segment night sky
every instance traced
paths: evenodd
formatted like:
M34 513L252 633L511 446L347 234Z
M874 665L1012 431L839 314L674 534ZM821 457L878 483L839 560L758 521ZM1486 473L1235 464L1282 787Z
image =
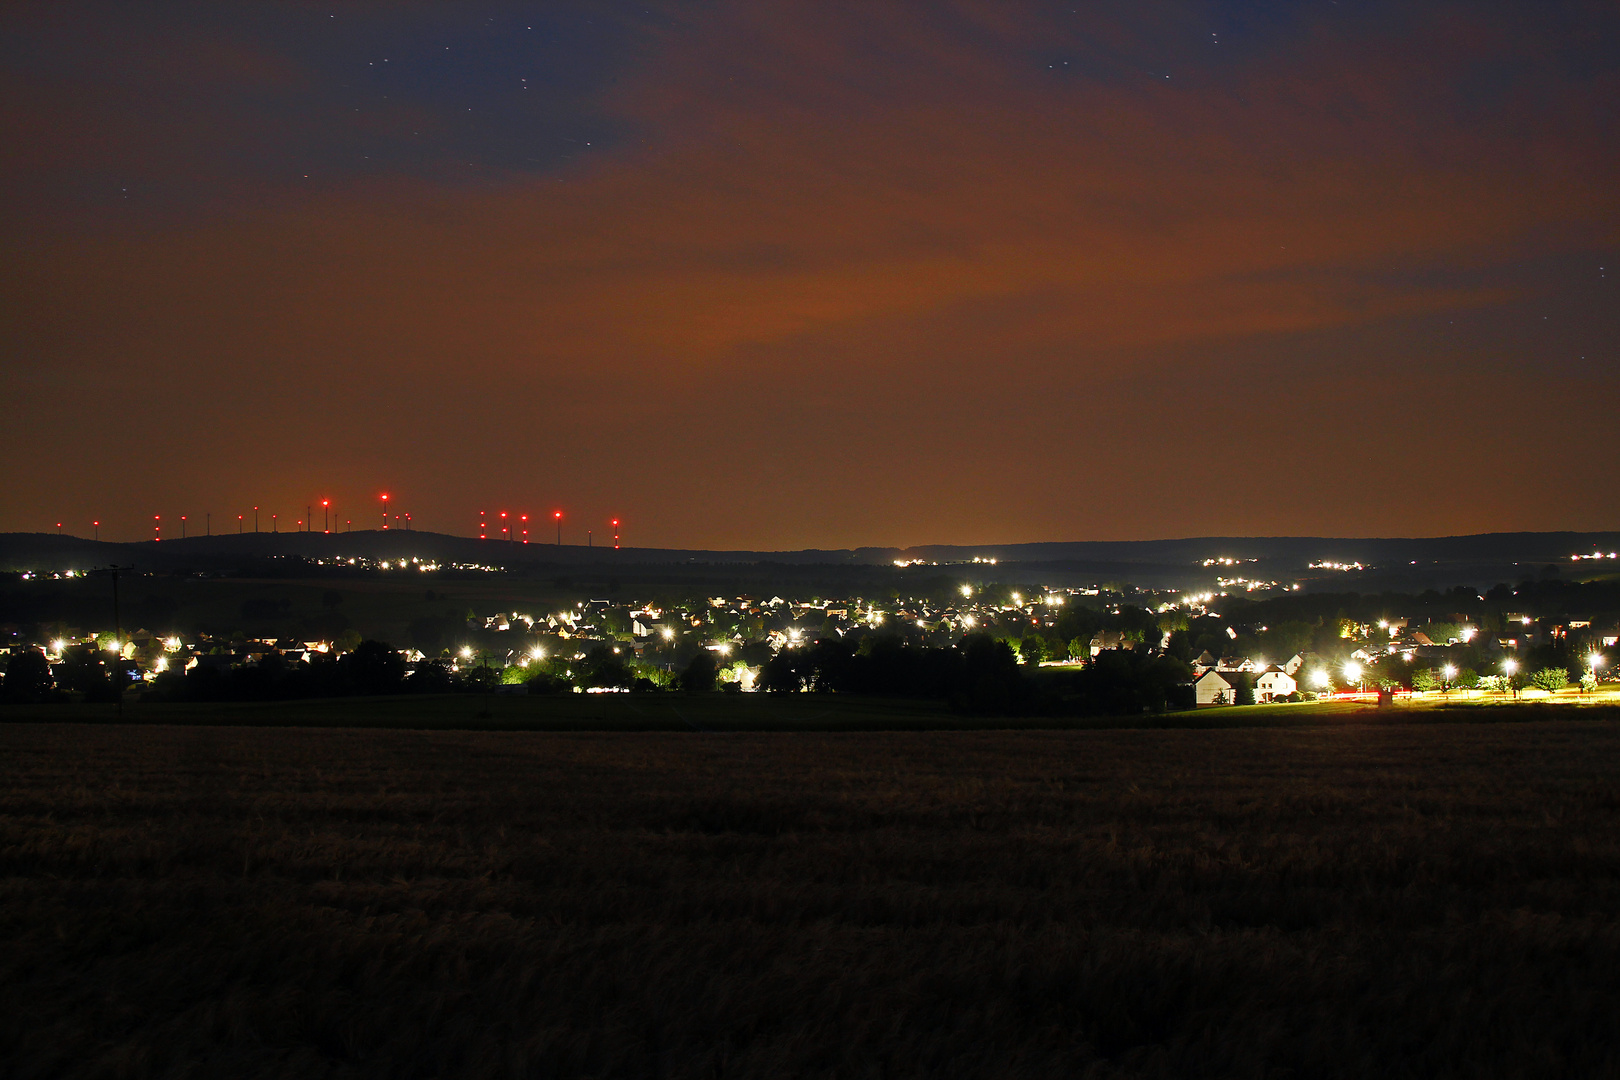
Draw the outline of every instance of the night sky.
M1620 529L1620 469L1615 468L1620 248L1620 8L1609 2L900 2L158 4L9 3L0 18L1 453L0 528L146 538L154 514L227 528L254 503L289 524L325 496L358 527L373 524L382 491L421 528L472 534L479 510L568 514L568 541L622 516L628 545L783 548L1235 535L1430 535L1507 529Z

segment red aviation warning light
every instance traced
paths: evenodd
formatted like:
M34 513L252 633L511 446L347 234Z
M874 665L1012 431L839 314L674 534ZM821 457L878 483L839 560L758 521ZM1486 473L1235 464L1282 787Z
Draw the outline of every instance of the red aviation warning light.
M479 527L479 539L487 539L487 532L486 511L479 510L480 519Z
M523 543L527 544L529 542L528 537L528 531L527 527L528 515L520 515L520 520L522 528Z
M563 517L563 512L559 510L554 512L554 518L556 522L557 532L557 546L561 546L561 521Z
M387 505L389 497L385 492L380 496L382 503L382 512L383 522L382 527L385 531L389 528L388 519L388 509Z
M612 519L614 549L620 549L620 523L619 519Z
M154 515L154 526L155 542L161 542L161 515Z
M323 499L321 503L323 510L323 527L325 533L330 534L330 516L329 512L330 504L329 500Z

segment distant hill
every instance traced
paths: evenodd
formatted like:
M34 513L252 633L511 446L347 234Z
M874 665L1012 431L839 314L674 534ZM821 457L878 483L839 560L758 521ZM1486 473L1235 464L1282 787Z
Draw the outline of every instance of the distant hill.
M579 545L523 544L406 530L373 530L348 533L254 533L116 544L45 533L0 533L0 570L51 572L119 564L156 572L245 572L276 558L416 558L526 570L560 567L600 568L694 564L717 568L766 565L876 567L914 560L951 565L994 559L1006 569L977 568L976 575L1078 585L1111 579L1164 588L1196 588L1218 576L1298 581L1313 589L1406 589L1513 581L1550 572L1584 576L1603 571L1620 572L1620 561L1571 563L1571 554L1620 551L1620 532L1501 533L1429 538L1219 537L1132 541L1095 541L829 550L762 551L587 547ZM1323 562L1364 565L1361 571L1307 568ZM1206 560L1239 559L1235 566L1204 564Z

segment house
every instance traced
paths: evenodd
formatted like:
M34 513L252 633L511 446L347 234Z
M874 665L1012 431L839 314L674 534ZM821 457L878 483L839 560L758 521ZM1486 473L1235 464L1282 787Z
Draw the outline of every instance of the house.
M1283 700L1298 691L1298 684L1295 678L1281 667L1272 664L1259 674L1255 682L1255 692L1257 701L1264 702Z
M1199 706L1249 703L1254 700L1253 681L1249 674L1232 671L1208 670L1194 682L1195 704Z
M1285 672L1297 679L1299 672L1315 654L1314 653L1295 653L1282 667Z
M1096 633L1091 640L1089 648L1090 655L1094 658L1105 650L1130 650L1135 648L1137 642L1129 639L1125 631L1109 630L1103 630Z

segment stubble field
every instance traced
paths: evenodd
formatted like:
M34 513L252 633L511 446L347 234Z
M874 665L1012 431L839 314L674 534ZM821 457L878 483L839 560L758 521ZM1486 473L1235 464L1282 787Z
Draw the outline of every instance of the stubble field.
M550 733L11 724L0 726L0 1029L5 1075L23 1077L258 1076L1591 1076L1620 1074L1620 723L1579 721L1196 730L851 733Z

